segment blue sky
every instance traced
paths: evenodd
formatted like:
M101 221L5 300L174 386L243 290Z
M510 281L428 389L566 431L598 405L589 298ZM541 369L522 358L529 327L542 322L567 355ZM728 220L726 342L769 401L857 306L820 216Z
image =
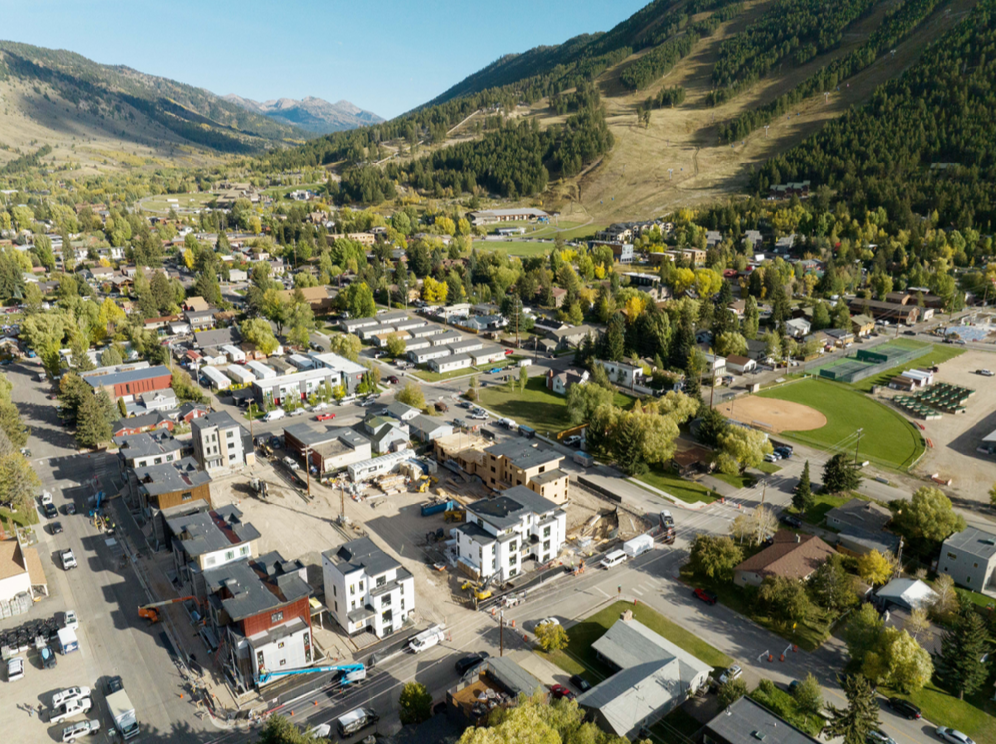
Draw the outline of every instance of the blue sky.
M501 0L497 2L442 0L317 1L305 0L276 2L209 0L0 0L0 37L46 47L68 49L105 64L123 64L141 71L203 87L221 95L232 93L259 100L282 97L299 98L312 95L334 102L343 98L389 119L438 95L459 80L508 52L521 52L538 45L559 43L580 33L606 31L650 0Z

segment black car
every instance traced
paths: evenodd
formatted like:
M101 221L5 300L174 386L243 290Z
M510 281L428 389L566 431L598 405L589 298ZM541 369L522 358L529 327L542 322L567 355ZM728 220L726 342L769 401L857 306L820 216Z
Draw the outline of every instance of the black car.
M109 695L124 689L123 684L123 679L119 676L113 676L107 680L106 687L106 695Z
M46 518L52 518L57 516L58 512L54 504L47 503L43 505L43 511Z
M56 655L50 646L46 645L41 649L40 656L44 669L51 669L57 667L57 659Z
M570 677L569 682L583 693L591 689L592 686L589 682L579 675L574 675Z
M61 522L57 521L49 524L49 530L51 534L55 535L63 532L63 527Z
M489 653L485 652L479 652L464 657L457 661L455 667L457 672L462 676L486 659L489 658Z
M788 526L796 528L801 528L803 524L799 518L790 514L784 513L779 516L779 521Z
M900 715L908 719L913 720L921 718L921 711L917 706L906 700L894 697L889 697L887 701L888 706Z

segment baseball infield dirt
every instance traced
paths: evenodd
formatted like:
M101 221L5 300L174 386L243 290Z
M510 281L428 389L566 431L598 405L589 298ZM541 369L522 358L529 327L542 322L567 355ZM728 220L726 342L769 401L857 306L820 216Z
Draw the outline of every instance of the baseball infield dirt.
M760 397L751 395L717 406L717 409L732 419L776 433L784 431L804 431L818 429L826 425L827 419L822 413L808 406L792 402Z

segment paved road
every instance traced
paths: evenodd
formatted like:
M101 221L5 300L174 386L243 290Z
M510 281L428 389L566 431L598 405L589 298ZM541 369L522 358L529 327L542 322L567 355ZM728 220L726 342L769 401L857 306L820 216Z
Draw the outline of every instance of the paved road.
M137 617L136 607L149 601L130 564L121 562L85 516L91 486L82 484L97 474L101 485L111 491L112 477L117 474L116 457L99 455L79 455L74 448L72 439L57 417L56 401L46 399L51 387L34 379L39 368L30 364L10 366L6 371L13 386L13 398L31 432L28 446L32 453L32 462L46 489L52 490L57 507L73 501L78 513L73 516L59 516L65 531L55 537L40 529L39 552L49 581L58 583L60 599L45 600L47 615L71 608L77 609L81 625L80 637L86 672L86 679L60 679L56 669L51 680L53 688L81 684L100 689L109 676L122 675L146 737L164 741L181 732L198 732L210 727L195 717L187 696L181 701L182 682L161 639L161 628L151 628ZM55 551L72 548L80 568L67 573L54 563ZM104 727L98 741L106 737L111 724L102 700L94 702ZM19 625L17 617L1 621L4 627Z

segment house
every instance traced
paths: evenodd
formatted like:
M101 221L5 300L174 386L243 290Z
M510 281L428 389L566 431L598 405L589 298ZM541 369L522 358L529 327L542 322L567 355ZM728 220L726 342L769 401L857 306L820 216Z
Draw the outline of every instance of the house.
M853 498L841 506L835 507L826 513L826 525L836 530L842 531L848 528L857 528L869 532L879 532L892 521L892 514L890 510L873 502L860 499Z
M184 312L184 318L192 331L200 331L212 329L216 326L216 319L215 315L219 312L216 308L196 311L190 310Z
M225 357L224 353L219 350L224 346L238 346L242 340L237 326L233 325L225 328L207 331L194 332L194 349L201 351L202 355L213 357Z
M785 322L785 330L787 335L798 339L809 335L811 327L811 323L804 318L793 318Z
M457 685L446 691L446 708L455 710L468 720L476 722L486 716L493 705L512 708L520 700L544 691L544 685L534 676L508 657L494 656L486 659L467 672ZM419 737L411 740L411 744L426 744L431 740ZM447 718L443 716L433 716L430 721Z
M557 351L562 351L572 348L580 347L586 337L590 335L594 341L602 334L599 330L589 325L582 325L580 326L567 326L545 332L546 337L555 342Z
M503 347L493 344L488 344L477 350L469 351L468 353L474 366L489 364L504 359L506 355Z
M407 405L398 401L394 401L386 407L383 412L403 422L408 422L420 414L419 409Z
M823 331L833 343L831 344L837 348L844 348L851 345L854 340L854 333L850 330L844 330L833 328L828 328Z
M177 420L189 424L196 418L207 415L208 411L207 407L202 404L188 402L182 405L177 412Z
M232 379L218 369L208 366L200 369L201 383L210 386L215 393L231 388Z
M896 607L908 610L921 609L928 609L934 605L939 598L936 592L921 580L906 578L897 578L890 581L875 592L875 601L881 612Z
M427 366L434 372L438 374L442 374L462 369L466 369L472 367L472 359L469 353L462 353L443 357L430 359Z
M740 586L760 586L766 577L780 577L806 581L821 563L825 562L836 551L815 535L804 536L782 530L775 534L773 544L734 567L734 583Z
M547 388L557 394L565 396L568 394L570 387L576 384L583 384L587 382L590 376L588 371L583 369L568 369L556 374L554 370L550 369L547 375Z
M717 714L703 729L703 744L821 744L821 740L811 737L748 696L743 696Z
M730 374L746 374L756 370L757 364L755 360L744 356L736 355L732 354L726 357L726 367Z
M602 729L621 737L633 738L685 701L707 683L712 667L633 618L631 611L627 611L590 647L596 651L599 658L616 672L577 698L577 705L587 712Z
M558 309L562 307L567 295L567 290L559 287L552 287L550 291L550 295L552 299L552 305L554 309Z
M369 438L373 452L380 454L402 450L407 448L410 437L410 431L407 423L390 417L373 414L367 417L361 424L363 434Z
M867 337L874 329L875 324L874 320L871 316L864 314L856 314L851 317L851 327L854 335L860 338Z
M334 298L330 296L327 286L321 285L317 286L278 291L278 294L285 303L293 303L296 292L300 291L303 294L305 302L307 302L315 315L325 315L332 309Z
M44 573L43 566L36 548L22 545L19 539L2 539L0 543L0 601L8 610L6 616L24 614L31 608L35 599L48 595L47 580Z
M484 499L466 505L466 521L451 531L456 540L457 563L461 570L475 578L483 579L496 574L500 582L509 579L523 571L523 561L532 559L539 563L546 563L558 555L566 538L566 513L556 505L523 486L516 486L502 492L497 498Z
M700 472L710 472L712 468L713 454L709 449L697 444L689 443L684 440L678 440L676 450L669 464L672 470L682 477L687 477Z
M621 362L617 362L595 359L595 363L604 368L608 376L610 382L613 382L623 387L631 388L635 385L643 383L644 377L643 367L631 365Z
M168 463L154 464L132 469L127 474L132 499L137 503L145 517L153 523L153 538L161 542L165 539L164 524L159 514L167 509L182 505L192 505L193 501L202 500L211 508L210 475L199 468L197 463L192 457L185 457Z
M112 437L137 434L158 429L165 429L172 431L175 425L173 421L162 413L157 411L151 413L117 420L112 426Z
M254 561L236 561L204 572L204 581L209 594L207 614L224 671L235 681L237 689L248 690L261 684L260 676L267 671L308 667L314 660L309 597L312 591L306 580L306 568L298 561L286 561L276 552L261 556Z
M973 527L969 527L948 537L942 545L937 571L951 575L956 584L979 592L992 591L996 586L996 535Z
M171 388L143 393L138 396L140 405L148 412L172 410L177 407L177 399L175 394Z
M403 628L406 622L414 616L416 599L413 575L397 561L375 545L370 539L365 537L345 543L338 548L325 551L322 555L322 569L326 605L338 624L349 636L369 629L380 639Z
M207 597L207 586L204 579L204 572L235 561L251 559L257 555L256 542L262 537L257 529L242 519L242 512L234 505L227 505L213 510L202 503L196 510L186 514L165 517L167 532L167 539L172 551L174 571L182 585L189 585L190 592L203 603Z
M746 300L738 300L728 304L728 309L738 318L743 318L746 310Z
M218 411L196 418L191 423L194 457L201 467L209 472L240 467L245 464L252 465L255 461L255 451L250 439L249 433L236 422L227 411Z
M355 463L369 460L372 455L371 443L369 439L351 428L340 427L328 430L327 435L331 437L312 447L309 456L310 464L317 469L319 476L337 472Z
M419 415L408 421L410 436L422 442L431 442L439 438L453 434L453 425L446 421L426 415Z
M93 389L95 393L100 389L105 389L113 402L122 397L126 403L132 401L138 394L171 388L172 372L167 366L156 366L147 368L101 374L96 374L99 370L84 373L80 375Z
M202 296L187 297L182 304L183 311L203 312L210 309L210 305Z
M122 472L129 468L138 468L181 460L182 443L175 439L167 428L153 431L115 437L113 441L119 447L118 458Z

